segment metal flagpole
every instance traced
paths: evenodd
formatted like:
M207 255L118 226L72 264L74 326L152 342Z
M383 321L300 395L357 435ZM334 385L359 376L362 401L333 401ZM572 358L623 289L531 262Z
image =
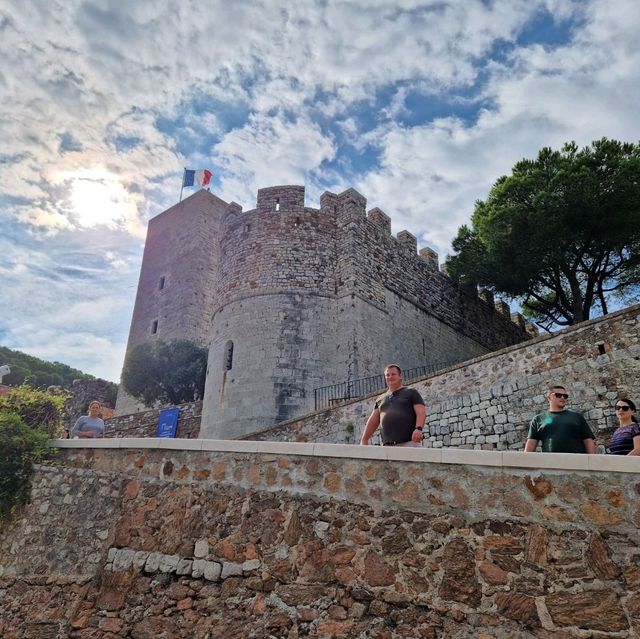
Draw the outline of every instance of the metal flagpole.
M186 175L186 167L183 167L183 179L182 179L180 195L179 202L181 202L183 191L185 175Z

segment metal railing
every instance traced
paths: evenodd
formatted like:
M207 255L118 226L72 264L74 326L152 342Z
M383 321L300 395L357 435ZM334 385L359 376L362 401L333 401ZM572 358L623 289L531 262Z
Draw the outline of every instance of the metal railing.
M314 389L315 411L339 405L346 402L384 389L386 385L383 373L375 376L356 379ZM413 380L444 369L459 363L461 359L456 361L435 363L409 369L403 372L403 381L406 385Z

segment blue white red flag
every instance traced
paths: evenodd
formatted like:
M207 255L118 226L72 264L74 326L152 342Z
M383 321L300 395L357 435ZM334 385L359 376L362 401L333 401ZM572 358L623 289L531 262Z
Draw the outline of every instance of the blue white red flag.
M209 185L213 173L207 169L199 170L193 170L185 169L183 179L183 187L199 185L197 186L205 186Z

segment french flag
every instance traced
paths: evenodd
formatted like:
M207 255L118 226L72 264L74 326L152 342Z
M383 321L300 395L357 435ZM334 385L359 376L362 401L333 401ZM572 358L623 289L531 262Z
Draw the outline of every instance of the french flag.
M213 173L209 169L193 170L185 169L183 179L183 187L194 186L205 186L209 185Z

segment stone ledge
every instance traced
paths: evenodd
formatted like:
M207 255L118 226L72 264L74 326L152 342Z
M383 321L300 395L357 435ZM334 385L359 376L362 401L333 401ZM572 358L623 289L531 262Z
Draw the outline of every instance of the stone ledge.
M151 449L232 452L247 454L267 454L381 460L512 468L551 469L572 471L615 472L640 474L640 458L608 455L583 455L551 453L527 453L515 451L488 451L453 448L409 448L320 443L269 442L228 440L149 438L120 438L116 439L77 440L50 440L50 446L54 448L115 448L132 450L144 448Z

